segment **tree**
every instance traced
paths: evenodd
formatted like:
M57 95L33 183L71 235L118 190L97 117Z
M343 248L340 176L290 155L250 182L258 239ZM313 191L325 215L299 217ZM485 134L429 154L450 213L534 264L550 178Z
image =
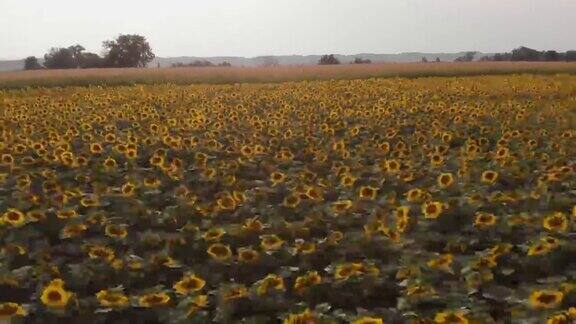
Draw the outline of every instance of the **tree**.
M439 63L440 61L441 63L441 59L438 57L436 57L435 62Z
M358 57L354 59L353 64L370 64L373 62L369 59L365 59L359 58Z
M30 56L26 58L24 62L24 69L27 70L36 70L44 68L41 65L38 60L35 56Z
M69 48L52 48L48 53L44 55L44 67L51 69L68 69L76 67L76 63L74 58L74 54L72 52Z
M564 60L569 61L576 61L576 51L568 51L565 53L558 52L554 50L540 51L522 46L511 51L512 52L501 53L497 53L492 56L487 56L481 59L487 61L560 61Z
M105 59L107 65L115 67L146 67L147 64L153 60L155 56L149 44L143 36L137 35L121 35L114 40L110 41L106 41L102 44L107 52Z
M560 55L557 51L553 50L549 50L545 52L544 53L544 60L547 61L559 61L560 59Z
M333 55L335 54L332 54L328 55L322 55L318 63L320 65L335 65L340 64L340 61Z
M428 59L426 57L422 57L421 60L422 63L428 63Z
M68 48L72 56L75 63L75 67L80 67L80 64L82 53L85 49L84 47L78 44L68 47Z
M196 60L191 63L188 64L188 66L195 67L211 67L215 65L211 62L206 60Z
M467 52L463 55L455 59L455 62L471 62L473 61L475 56L478 52L474 51L471 51Z
M510 53L496 53L493 57L493 61L510 61L511 55Z
M569 50L571 51L567 51L565 55L565 60L568 61L572 61L570 62L576 61L576 50Z
M79 67L82 68L97 68L104 67L105 64L104 59L97 54L88 52L86 53L82 53L79 57Z
M512 51L510 59L512 61L540 61L542 56L541 52L533 49L522 46L513 50Z

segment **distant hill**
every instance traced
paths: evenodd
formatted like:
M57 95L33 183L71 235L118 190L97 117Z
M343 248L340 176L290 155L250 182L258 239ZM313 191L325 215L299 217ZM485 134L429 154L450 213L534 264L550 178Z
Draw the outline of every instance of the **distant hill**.
M0 60L0 71L9 71L22 70L24 67L24 60Z
M228 62L235 66L246 66L250 67L266 65L274 62L280 65L316 65L322 55L279 55L277 56L260 56L251 58L230 56L231 57L192 57L188 56L163 58L159 57L149 64L150 67L156 67L159 62L161 67L168 67L175 63L182 63L186 64L199 60L206 60L214 64L218 64L224 62ZM356 58L370 59L373 63L382 62L398 62L402 63L409 62L419 62L424 56L428 61L433 61L437 58L445 62L450 62L459 57L465 54L465 52L451 53L421 53L416 52L412 53L386 54L363 53L351 55L334 55L344 64L352 62ZM488 53L478 53L475 58L494 54Z
M276 63L280 65L316 65L322 55L280 55L278 56L261 56L248 58L246 57L228 56L214 57L195 57L191 56L173 57L156 57L149 65L150 68L157 67L159 62L161 67L169 67L174 63L182 63L186 64L199 60L205 60L214 64L218 64L224 62L228 62L235 66L240 66L253 67L267 65L271 63ZM344 64L352 62L356 58L370 59L373 63L382 62L419 62L424 56L428 61L433 61L438 57L441 61L450 62L460 56L464 55L466 52L450 53L416 53L382 54L363 53L352 55L334 55ZM22 70L24 66L24 59L20 60L0 60L0 71L11 71ZM488 53L478 53L476 58L494 54Z

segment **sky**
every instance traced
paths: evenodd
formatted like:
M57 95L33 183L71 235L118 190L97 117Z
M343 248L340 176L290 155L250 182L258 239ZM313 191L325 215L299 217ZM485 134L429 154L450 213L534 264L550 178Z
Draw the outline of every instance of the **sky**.
M544 50L551 49L562 51L576 48L576 37L573 32L576 19L576 0L267 0L100 0L96 1L60 0L0 0L0 59L19 59L30 55L41 56L52 47L63 47L79 43L91 52L102 53L102 41L112 39L121 34L140 34L146 37L156 55L162 57L187 56L244 56L336 53L341 54L423 52L453 52L473 50L484 52L500 52L523 46Z

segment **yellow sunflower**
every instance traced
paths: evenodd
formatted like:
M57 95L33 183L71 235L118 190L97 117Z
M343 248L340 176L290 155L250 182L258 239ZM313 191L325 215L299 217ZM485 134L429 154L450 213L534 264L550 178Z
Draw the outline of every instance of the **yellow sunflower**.
M444 254L439 256L428 261L427 264L430 268L441 270L447 272L451 272L451 266L454 258L452 254Z
M284 243L284 240L280 239L277 235L273 234L269 234L267 235L263 235L260 237L261 241L261 245L264 250L267 251L275 251L280 249Z
M285 287L283 278L275 274L269 274L262 280L260 282L257 289L257 294L259 295L263 295L267 294L269 290L284 291Z
M179 281L175 283L173 287L175 291L179 294L183 295L187 295L193 292L197 292L203 289L206 283L202 278L198 277L194 274L185 276Z
M232 253L229 246L219 243L215 243L211 245L210 245L208 249L207 250L208 255L214 259L221 262L226 261L231 257Z
M377 317L363 316L352 321L351 323L354 324L383 324L384 322L382 318Z
M483 229L487 228L496 224L497 218L494 214L488 213L477 213L475 218L474 225L475 226L481 229Z
M567 217L563 213L559 212L557 212L553 214L544 218L543 222L543 226L546 230L558 232L565 232L568 228L569 221Z
M466 317L464 312L458 311L443 311L445 312L440 312L435 315L434 320L435 323L448 324L468 324L469 322L468 318Z
M369 186L362 186L359 191L359 195L360 199L369 200L375 200L376 197L379 189L375 187Z
M4 321L7 320L9 321L6 323L10 323L9 319L13 317L22 317L27 316L27 311L20 304L11 302L3 302L5 303L0 303L0 320Z
M238 257L238 261L242 263L252 263L256 262L259 258L259 253L255 250L249 247L246 247L242 248L238 248L237 251Z
M450 173L441 173L437 178L437 183L439 187L443 188L447 188L451 186L454 182L454 178L452 174Z
M142 295L144 296L139 297L138 302L139 306L147 308L151 308L156 307L163 306L167 305L170 301L171 299L169 295L163 292L156 292L158 293L153 293Z
M497 181L498 177L498 173L494 171L490 170L486 170L488 171L484 171L481 176L481 181L482 183L491 185L495 183Z
M288 317L283 320L283 324L319 324L320 322L319 318L318 318L311 310L307 309L301 313L289 314Z
M543 255L549 253L553 248L549 245L543 242L537 242L529 247L527 254L529 256L534 256Z
M13 208L9 208L3 215L1 219L0 218L0 223L5 224L7 224L13 227L20 227L26 224L26 218L24 213L18 210Z
M128 233L126 229L126 225L120 224L108 224L105 229L105 235L113 238L117 238L121 239L126 237Z
M107 290L102 290L96 293L96 297L99 303L102 307L121 308L128 305L129 299L125 294L119 291Z
M443 204L439 202L434 201L430 201L423 204L421 208L425 218L428 219L436 219L440 216L443 211Z
M559 306L562 302L564 298L564 293L560 291L556 290L536 290L531 293L528 301L530 306L534 308L545 309L555 308Z
M69 301L73 294L64 289L64 284L63 280L59 279L54 279L46 285L43 289L41 293L41 300L43 304L50 308L62 308L66 307Z

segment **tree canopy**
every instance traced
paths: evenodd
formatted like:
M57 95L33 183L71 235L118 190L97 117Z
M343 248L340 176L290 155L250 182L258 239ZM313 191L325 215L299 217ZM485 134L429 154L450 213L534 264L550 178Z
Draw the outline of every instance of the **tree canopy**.
M463 55L455 59L456 62L471 62L473 61L475 56L478 52L474 51L471 51L467 52Z
M143 36L137 35L121 35L114 40L106 41L103 44L106 53L104 57L94 53L86 52L83 46L78 44L67 47L53 47L44 56L44 67L51 69L90 68L111 67L144 67L155 57L151 50L150 45ZM36 57L31 56L25 59L25 64L24 68L28 70L44 68Z
M576 51L568 51L564 53L558 52L554 50L540 51L526 47L522 46L515 49L510 52L502 53L497 53L492 56L486 56L481 59L484 61L576 61Z
M340 64L340 61L333 55L335 54L331 54L327 55L323 55L320 59L318 63L320 65L335 65Z
M24 69L27 70L36 70L44 68L41 65L38 60L35 56L30 56L26 58L24 64Z
M104 42L103 45L107 53L105 59L107 65L115 67L146 67L148 63L152 61L155 56L149 44L143 36L139 35L120 35L114 40Z

